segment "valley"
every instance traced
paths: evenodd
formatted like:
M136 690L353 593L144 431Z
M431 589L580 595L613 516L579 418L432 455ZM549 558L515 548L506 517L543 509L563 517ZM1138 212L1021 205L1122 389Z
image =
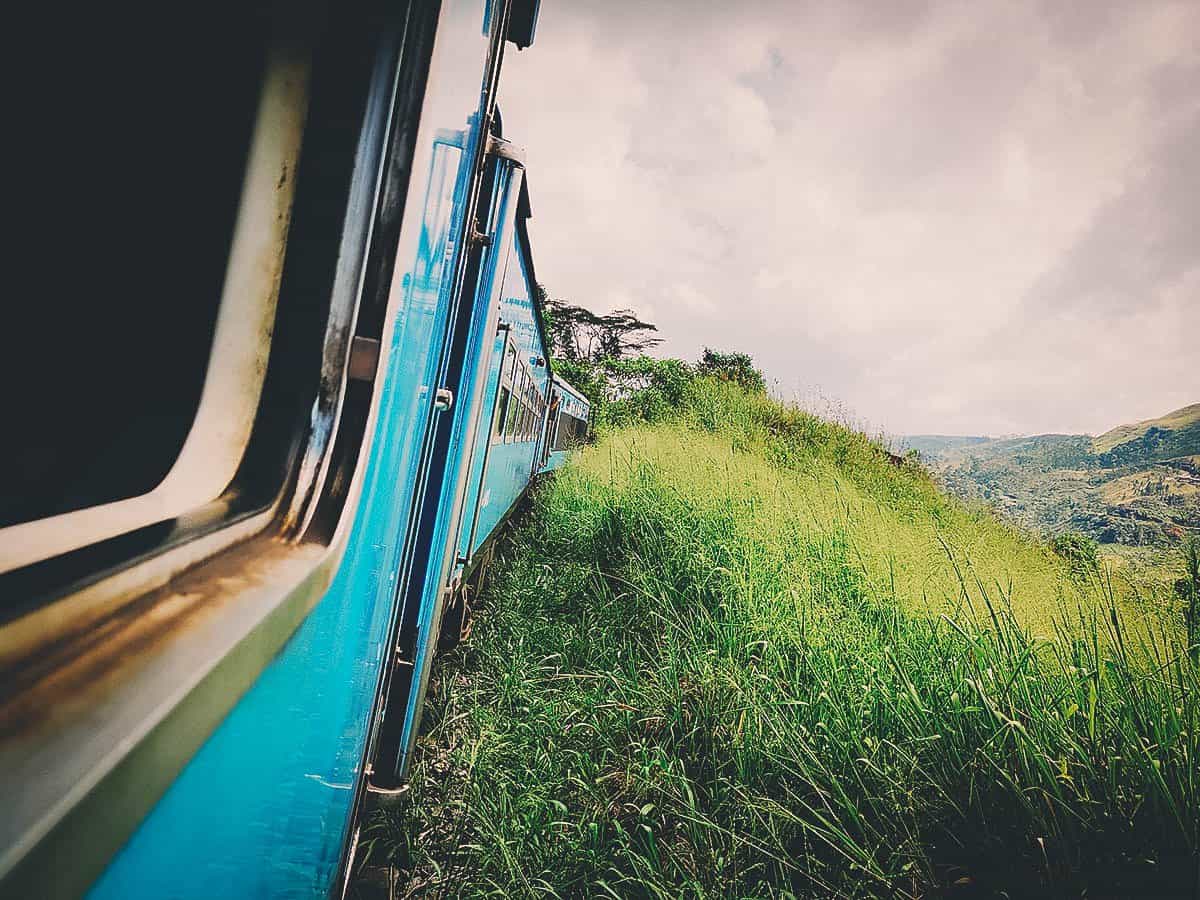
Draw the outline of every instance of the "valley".
M1105 551L1135 558L1130 548L1168 549L1182 541L1189 533L1200 533L1200 404L1194 404L1156 419L1117 427L1100 436L1057 434L995 439L973 436L918 435L904 438L904 448L914 452L948 490L965 500L987 503L1009 519L1048 537L1075 530L1097 541Z

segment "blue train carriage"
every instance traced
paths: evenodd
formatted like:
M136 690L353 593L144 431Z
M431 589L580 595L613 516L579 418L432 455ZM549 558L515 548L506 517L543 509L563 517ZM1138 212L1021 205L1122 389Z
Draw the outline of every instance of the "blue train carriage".
M37 366L38 342L14 349L4 364L43 375L22 383L0 467L6 481L0 500L0 897L317 897L343 893L363 805L401 784L418 726L431 658L504 521L531 481L587 430L583 398L552 374L532 289L528 195L520 152L505 139L495 100L506 46L532 43L538 0L445 0L441 3L349 1L242 5L232 23L220 3L200 10L162 53L130 13L106 7L76 53L62 56L70 78L103 96L105 120L144 123L136 155L118 140L93 146L109 177L70 188L118 191L120 203L72 205L87 232L89 290L43 304L60 352L53 367ZM67 116L46 144L72 137L77 120ZM171 191L161 177L184 174Z

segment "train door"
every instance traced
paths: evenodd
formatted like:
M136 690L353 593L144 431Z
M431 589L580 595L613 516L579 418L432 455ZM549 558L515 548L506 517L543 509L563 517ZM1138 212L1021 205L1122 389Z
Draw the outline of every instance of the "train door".
M388 791L400 783L418 724L448 583L459 561L457 540L464 511L474 506L465 502L475 464L485 396L499 315L499 296L509 249L522 172L511 146L494 136L490 139L485 184L472 234L472 247L456 322L451 348L441 383L447 385L443 402L452 413L439 421L431 453L432 468L414 532L416 539L412 574L402 602L398 625L395 663L381 698L382 712L374 750L371 783L375 790Z
M542 460L542 465L545 465L554 449L556 443L559 415L561 404L561 394L552 384L551 389L551 400L548 409L545 431L545 436Z

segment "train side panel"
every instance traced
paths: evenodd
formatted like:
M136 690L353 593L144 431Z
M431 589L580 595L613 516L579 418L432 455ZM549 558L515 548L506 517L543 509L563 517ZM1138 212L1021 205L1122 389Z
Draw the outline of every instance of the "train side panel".
M389 689L380 745L374 763L373 783L390 786L402 780L421 715L429 673L438 640L447 590L464 563L457 554L458 536L474 507L469 495L478 432L486 432L489 424L483 409L492 365L489 356L500 316L514 219L523 172L511 160L501 157L490 161L493 183L492 216L487 229L487 251L480 269L461 367L454 381L459 398L451 430L444 446L435 446L434 454L446 461L440 493L431 496L417 528L430 530L427 555L417 557L422 577L415 581L402 607L398 654L400 662Z
M400 788L415 740L445 604L467 594L459 589L538 473L557 467L587 432L587 400L551 372L527 230L529 202L521 152L504 140L495 101L505 44L530 45L538 0L369 1L262 13L271 54L254 141L281 115L295 126L270 177L247 179L242 201L253 213L264 197L297 205L293 223L276 215L273 230L236 224L229 259L252 248L270 255L279 281L248 298L232 288L215 297L221 322L264 322L229 332L255 352L254 397L216 408L217 425L235 417L248 432L221 445L238 468L231 481L220 465L203 493L149 509L133 487L83 484L113 490L112 509L136 509L136 519L111 520L109 505L46 512L32 490L28 517L0 527L55 537L0 567L17 614L0 624L0 656L18 675L0 699L28 715L0 744L9 814L0 825L0 895L54 897L315 897L341 894L361 812L371 794ZM234 371L218 328L207 369L194 368L206 391ZM203 232L223 265L224 233L200 219L190 244ZM156 290L107 315L159 309ZM59 515L105 528L81 536L55 526ZM193 427L208 441L211 422L197 414ZM49 666L36 653L42 643L55 649ZM277 79L290 97L278 110Z
M476 431L467 496L467 514L463 517L457 542L457 553L460 558L469 561L488 535L478 532L480 504L483 498L483 477L491 455L492 438L497 426L502 364L504 360L508 337L508 328L498 328L488 355L488 372L486 389L481 406L481 427Z
M419 478L433 392L438 385L444 334L453 298L454 259L470 186L471 164L483 135L480 80L490 55L486 5L474 0L448 0L442 7L415 151L393 283L365 475L343 558L326 595L174 782L91 890L91 898L255 896L306 897L329 895L348 834L381 668L391 651L389 631L402 576L401 561Z

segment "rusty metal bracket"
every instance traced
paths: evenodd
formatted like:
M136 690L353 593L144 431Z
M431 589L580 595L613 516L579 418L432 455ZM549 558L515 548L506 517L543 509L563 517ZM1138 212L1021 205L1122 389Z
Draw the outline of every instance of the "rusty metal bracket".
M378 367L381 346L378 340L359 336L355 336L352 341L349 357L348 370L348 378L354 381L373 382Z

